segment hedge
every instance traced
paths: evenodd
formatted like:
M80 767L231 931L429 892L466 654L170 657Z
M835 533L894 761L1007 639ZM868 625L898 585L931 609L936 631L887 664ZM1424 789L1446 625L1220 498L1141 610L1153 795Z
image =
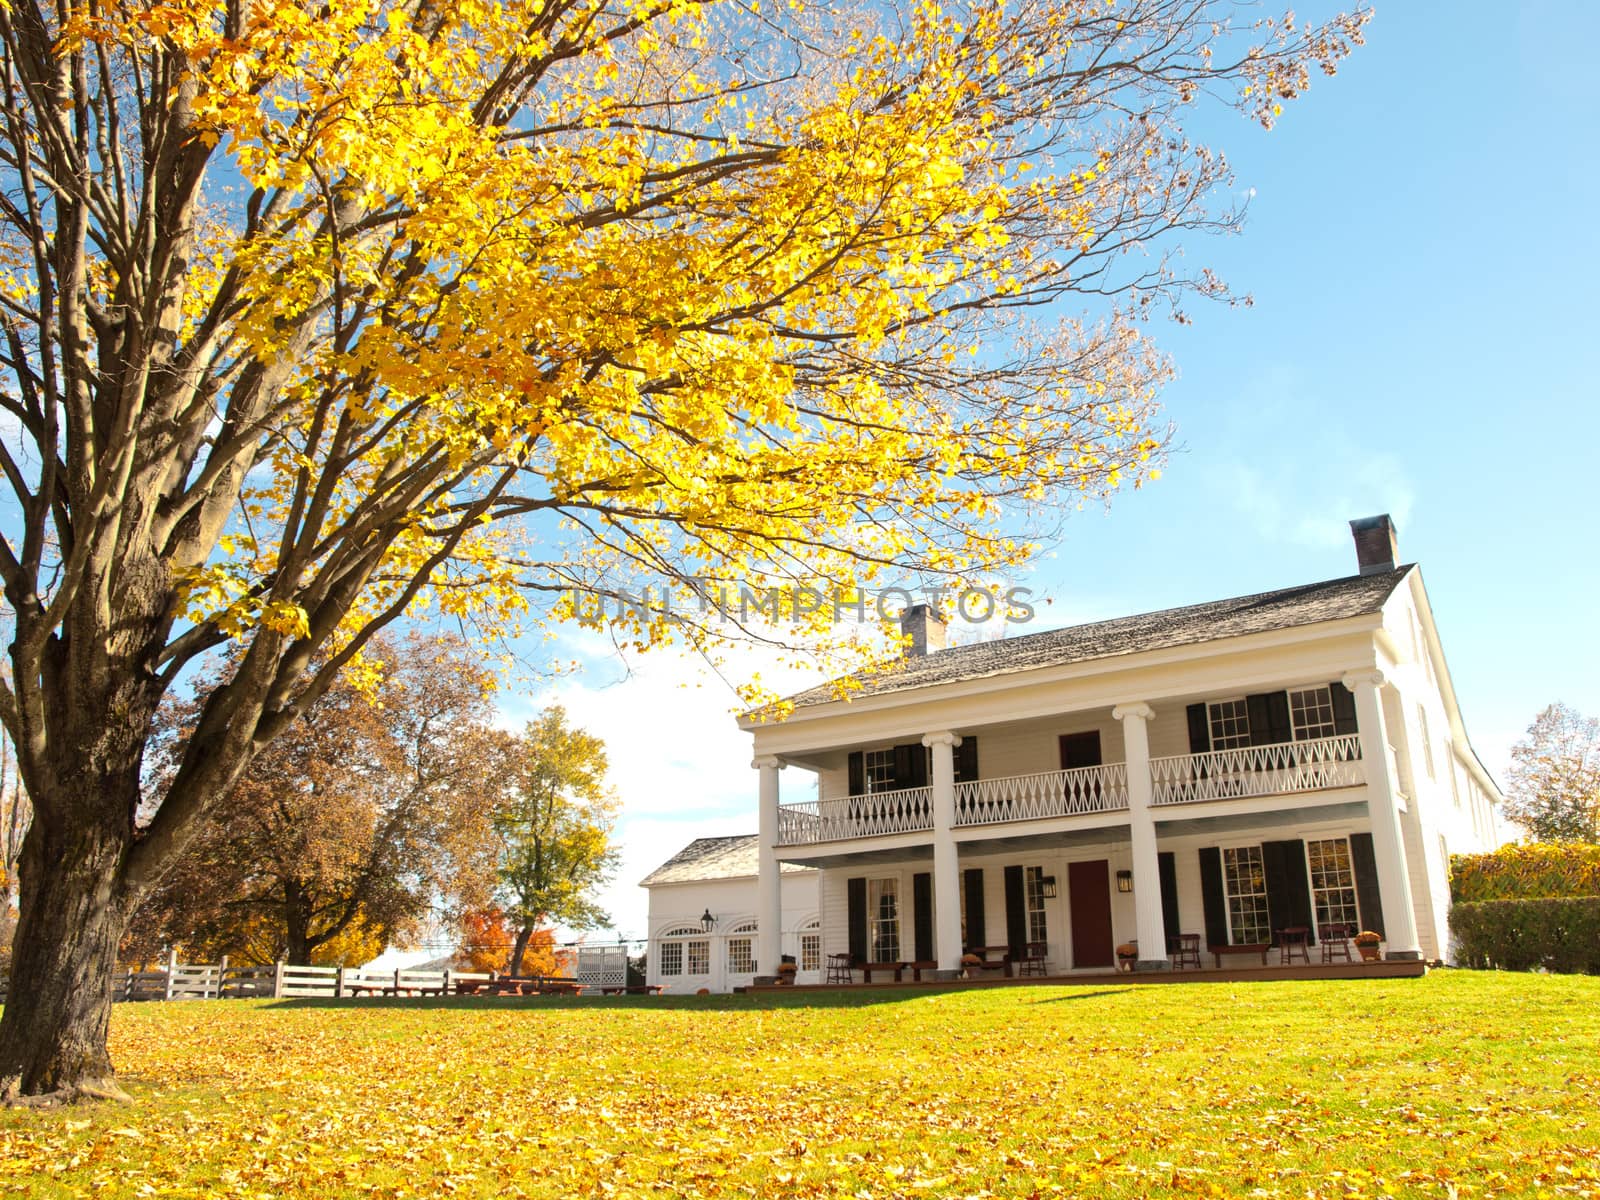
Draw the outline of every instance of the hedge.
M1456 942L1457 961L1464 966L1524 970L1541 966L1556 972L1600 974L1600 897L1555 899L1494 900L1456 904L1451 910L1450 923Z
M1600 897L1600 843L1556 842L1506 846L1490 853L1451 856L1451 890L1454 903L1517 899Z

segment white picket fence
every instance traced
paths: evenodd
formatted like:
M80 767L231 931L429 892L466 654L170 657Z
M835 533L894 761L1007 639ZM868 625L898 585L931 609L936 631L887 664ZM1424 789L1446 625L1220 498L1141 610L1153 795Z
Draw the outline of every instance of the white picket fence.
M216 999L259 997L282 998L352 998L365 995L449 995L461 990L458 985L487 982L493 978L491 973L452 971L421 971L402 969L379 972L343 967L297 966L280 963L268 966L231 966L226 958L215 964L184 964L172 955L161 969L124 972L113 980L114 1001Z

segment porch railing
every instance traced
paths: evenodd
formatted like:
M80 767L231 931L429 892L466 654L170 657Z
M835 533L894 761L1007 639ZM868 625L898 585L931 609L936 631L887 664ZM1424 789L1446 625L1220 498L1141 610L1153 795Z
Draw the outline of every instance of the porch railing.
M956 826L965 826L1125 810L1128 806L1126 763L1111 764L965 782L956 785Z
M836 840L931 830L933 826L930 787L919 787L848 797L783 804L779 810L778 845L805 845Z
M1348 734L1308 740L1151 759L1153 805L1158 806L1222 799L1261 796L1355 786L1366 782L1358 735Z

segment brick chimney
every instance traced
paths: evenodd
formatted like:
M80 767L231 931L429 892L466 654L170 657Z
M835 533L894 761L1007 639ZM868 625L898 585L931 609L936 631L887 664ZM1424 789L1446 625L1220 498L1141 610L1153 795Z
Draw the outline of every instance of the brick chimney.
M1360 574L1364 576L1388 572L1395 568L1397 557L1397 531L1389 515L1385 513L1377 516L1351 520L1350 525L1355 543Z
M946 624L928 604L909 606L900 617L901 633L911 639L904 651L905 657L921 657L946 648Z

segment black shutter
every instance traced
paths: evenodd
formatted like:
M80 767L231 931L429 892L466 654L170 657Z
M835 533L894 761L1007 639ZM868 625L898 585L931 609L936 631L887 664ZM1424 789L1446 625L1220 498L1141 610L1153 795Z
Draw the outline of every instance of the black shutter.
M1159 852L1158 857L1158 866L1162 904L1164 929L1169 942L1181 932L1181 924L1179 915L1175 860L1174 852Z
M967 949L986 944L983 873L982 868L969 868L963 872L963 881L966 903L966 933Z
M920 746L906 744L893 747L894 775L894 789L903 789L917 786L913 781L917 768L917 761L926 758Z
M913 875L913 905L914 959L921 961L934 960L932 877L929 872L920 872Z
M910 767L909 782L903 785L909 787L923 787L929 783L929 770L931 750L917 742L905 747L909 751Z
M1019 955L1023 953L1027 937L1027 928L1024 887L1024 868L1020 866L1007 866L1004 871L1007 939L1011 955Z
M1287 692L1280 691L1272 693L1249 695L1246 700L1249 725L1250 745L1255 746L1288 742L1293 740Z
M1211 945L1224 945L1228 943L1227 917L1220 848L1206 847L1198 850L1201 877L1205 924L1207 943Z
M1210 752L1208 708L1204 702L1187 705L1187 712L1190 752L1196 754Z
M866 794L865 779L864 754L861 750L848 754L848 790L850 796L859 796Z
M1270 919L1273 930L1273 945L1278 943L1278 930L1287 927L1312 927L1313 920L1304 841L1295 839L1262 843L1262 853Z
M866 878L852 878L847 881L849 953L853 962L859 963L867 960L868 943Z
M1364 929L1384 935L1383 912L1371 833L1354 833L1349 838L1353 871L1355 878L1360 920Z
M955 776L958 781L969 782L979 779L978 752L978 739L971 735L966 735L956 750L955 765Z
M1335 731L1337 735L1353 734L1358 732L1355 702L1353 694L1340 682L1335 681L1329 684L1335 725Z

